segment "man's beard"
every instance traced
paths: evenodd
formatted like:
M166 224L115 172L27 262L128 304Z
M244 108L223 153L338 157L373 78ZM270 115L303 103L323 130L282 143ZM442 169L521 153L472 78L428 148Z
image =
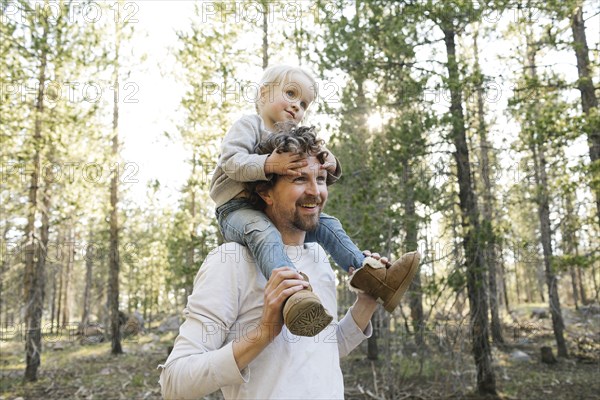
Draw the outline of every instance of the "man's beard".
M306 232L315 230L318 227L322 210L323 205L321 197L317 196L316 198L309 197L298 200L296 207L299 208L295 211L291 222L294 227L298 229ZM318 213L310 215L300 215L301 204L305 204L307 203L313 203L317 204Z
M292 221L292 225L296 228L303 231L307 232L315 230L318 226L320 221L320 216L321 212L319 210L319 213L314 215L308 216L303 216L305 217L300 216L298 212L295 213Z

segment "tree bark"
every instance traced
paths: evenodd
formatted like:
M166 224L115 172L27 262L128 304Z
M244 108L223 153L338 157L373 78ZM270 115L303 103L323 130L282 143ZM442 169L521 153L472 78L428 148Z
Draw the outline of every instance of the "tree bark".
M551 241L551 229L549 200L547 171L544 145L543 141L537 140L531 137L531 147L534 163L534 175L536 184L538 211L538 215L540 223L540 229L543 252L543 257L550 312L552 317L552 321L554 334L557 345L557 352L559 356L564 357L568 356L564 334L564 324L561 311L560 302L558 294L557 279L552 266L552 261L553 253ZM535 81L537 77L535 58L537 49L528 40L527 47L527 53L528 69L530 77Z
M29 189L29 206L27 223L25 233L27 252L25 260L24 289L26 336L25 340L26 364L24 376L24 381L37 381L37 373L41 360L42 345L41 340L41 322L43 306L44 286L44 267L45 257L39 252L39 242L36 247L35 223L38 206L38 191L40 167L40 157L42 149L42 123L44 112L44 90L46 81L48 49L48 19L42 21L43 31L40 43L41 48L38 78L38 88L35 106L33 170L31 176L31 185ZM35 256L38 252L37 263Z
M64 274L63 271L64 265L63 267L62 259L64 258L64 254L61 251L61 261L58 274L59 276L59 283L58 294L56 298L57 303L56 312L56 322L57 330L60 329L61 324L60 323L61 309L62 305L63 287L63 283L64 279L63 278Z
M553 252L551 242L551 232L549 202L547 190L548 181L547 177L545 156L542 144L536 152L535 143L533 146L536 182L538 187L538 214L540 222L541 239L542 243L546 281L548 291L549 303L555 339L557 343L557 352L559 356L564 357L568 356L564 334L564 325L558 293L557 283L557 279L552 266L552 262Z
M475 72L478 77L476 86L478 131L480 138L481 178L483 182L483 233L485 240L485 260L488 272L489 295L491 318L491 328L492 338L494 342L500 344L505 343L502 334L502 327L499 315L497 280L497 263L496 240L492 222L494 218L492 184L489 157L489 152L491 145L487 139L487 125L485 121L485 115L483 95L483 77L480 70L479 61L478 43L477 42L478 35L476 32L473 37L475 61Z
M418 250L418 227L414 195L414 187L412 181L412 167L407 159L402 160L403 175L402 182L404 183L405 193L404 208L405 214L405 227L406 233L404 247L405 252ZM415 342L419 345L423 345L424 311L423 313L422 295L420 273L417 273L409 288L408 295L408 299L411 312L411 320L415 336Z
M96 254L94 254L93 239L93 234L90 228L89 237L89 242L85 253L86 255L85 260L86 268L85 285L83 301L83 306L81 322L80 326L83 331L89 323L90 307L91 292L92 284L92 279L93 261Z
M268 8L269 6L267 1L263 1L263 7L264 11L263 16L263 22L262 29L263 33L262 48L262 60L263 66L262 64L263 71L267 68L269 64L268 49Z
M7 328L7 321L5 317L3 318L3 312L7 308L5 304L4 283L5 275L5 271L8 269L10 257L8 250L2 256L2 263L0 267L0 330L3 326ZM2 246L8 246L9 242L7 239L7 235L11 228L11 224L6 220L4 231L2 237ZM2 213L6 210L2 209ZM5 251L5 248L1 249Z
M70 226L68 230L67 237L67 242L65 247L67 255L66 264L66 269L64 277L63 293L62 318L62 323L61 325L64 329L70 322L70 285L72 273L74 258L74 242L73 228Z
M50 315L51 313L51 327L50 332L54 334L55 318L57 291L57 271L56 273L57 266L55 265L53 269L52 280L52 291L51 310ZM58 328L58 323L56 320L56 325Z
M585 290L584 283L585 282L582 276L582 270L581 268L577 268L577 272L579 285L579 293L582 304L586 304L589 302L588 301ZM595 281L595 275L593 275L594 279L594 283Z
M115 57L113 69L114 94L113 103L112 146L112 157L114 169L111 179L110 190L110 215L109 219L110 231L109 274L109 305L111 325L111 354L122 354L119 314L119 272L120 268L119 245L118 206L118 189L119 165L118 160L119 148L118 125L119 109L118 105L119 99L119 61L120 39L120 29L119 22L115 23Z
M563 239L562 241L564 245L563 249L565 254L569 256L574 256L577 252L577 242L576 233L577 235L576 216L574 215L573 200L573 195L571 191L565 190L563 197L564 201L565 215L563 223L561 226ZM579 309L579 305L578 286L576 269L574 266L570 265L568 269L571 280L572 294L574 304L576 309Z
M503 247L503 243L502 239L499 243L500 249L500 265L499 263L500 268L499 270L501 279L502 289L503 298L505 303L506 312L510 313L510 307L508 293L508 288L506 278L506 269L503 254L504 245Z
M464 116L462 105L462 96L455 42L456 33L453 26L446 25L442 27L447 56L448 84L451 98L450 111L452 122L451 136L455 147L454 155L457 167L459 191L459 202L461 210L464 239L463 243L467 270L467 282L470 310L472 345L472 350L477 370L477 389L480 394L487 394L496 395L496 385L495 376L491 362L491 351L488 339L488 306L485 281L485 261L478 242L481 235L478 210L472 182Z
M600 116L596 115L592 116L592 110L598 110L598 100L595 93L594 83L590 71L589 50L586 37L582 6L576 8L571 20L571 28L574 40L573 44L576 56L578 73L578 86L581 96L581 102L583 111L589 119L588 142L592 173L595 171L600 173ZM600 225L600 184L592 182L590 187L596 198L596 209L599 227Z
M379 323L380 317L378 312L375 312L372 316L371 321L373 329L372 335L367 340L367 359L372 360L378 360L379 352L378 343L377 345L377 340L379 336Z

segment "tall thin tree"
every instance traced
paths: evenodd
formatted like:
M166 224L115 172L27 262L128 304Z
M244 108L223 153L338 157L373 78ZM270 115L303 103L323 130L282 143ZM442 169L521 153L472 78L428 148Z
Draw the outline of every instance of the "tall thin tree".
M108 292L111 328L111 354L122 354L119 311L119 272L120 268L119 243L118 202L119 165L118 161L119 153L119 131L118 127L119 119L119 68L120 64L119 56L121 45L121 22L119 17L115 22L115 51L113 65L113 83L114 87L112 125L112 152L113 168L110 186L110 214L109 218L110 234L109 267L109 290ZM117 5L121 8L121 0Z

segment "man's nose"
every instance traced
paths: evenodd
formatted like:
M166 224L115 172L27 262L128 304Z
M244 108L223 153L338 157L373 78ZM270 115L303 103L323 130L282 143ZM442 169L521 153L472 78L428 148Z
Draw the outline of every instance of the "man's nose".
M316 179L308 179L306 187L305 192L310 195L314 195L315 196L319 194L318 186L317 183Z
M298 111L299 110L298 101L294 101L291 103L291 107L296 111Z

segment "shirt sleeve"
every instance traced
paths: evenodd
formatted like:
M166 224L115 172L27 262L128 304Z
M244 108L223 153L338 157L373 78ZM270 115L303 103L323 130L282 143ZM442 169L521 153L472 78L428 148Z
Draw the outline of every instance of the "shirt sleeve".
M339 180L342 175L342 167L340 162L338 158L327 148L324 149L329 152L335 158L336 162L336 169L334 173L327 172L327 185L331 185L335 183Z
M262 180L267 180L264 169L264 164L269 154L259 155L255 153L255 146L259 143L261 138L260 128L250 117L244 117L235 122L223 140L221 147L221 154L219 163L224 173L231 179L238 182L248 182Z
M344 317L338 323L336 332L338 347L340 358L346 356L364 340L372 336L372 325L370 320L364 332L359 328L351 314L352 307L350 308Z
M213 392L225 386L242 384L249 380L247 369L240 371L235 361L232 343L224 344L229 330L237 318L239 299L236 274L226 272L236 270L216 263L221 256L214 254L208 257L200 269L194 283L194 288L184 312L186 319L182 325L172 351L165 364L158 367L162 369L159 381L164 399L197 399Z

